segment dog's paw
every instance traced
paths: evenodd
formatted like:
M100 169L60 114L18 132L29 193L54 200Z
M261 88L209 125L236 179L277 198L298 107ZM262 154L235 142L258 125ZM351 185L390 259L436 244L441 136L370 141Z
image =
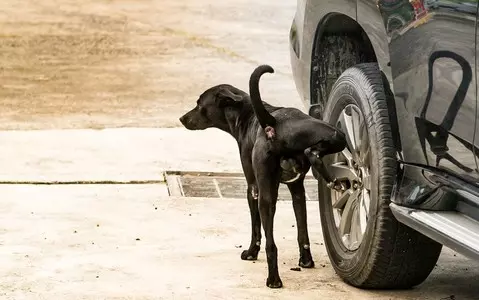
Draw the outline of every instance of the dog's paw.
M346 185L342 182L341 183L338 179L334 179L333 181L327 184L327 187L331 189L334 189L338 191L343 191L347 189Z
M258 255L260 248L259 246L255 246L253 249L249 249L242 252L241 255L241 259L243 260L247 260L252 261L257 260Z
M281 280L278 275L274 277L268 277L266 283L267 287L272 288L282 288L283 285Z
M303 268L314 268L315 265L313 260L309 246L310 245L304 245L300 251L300 256L298 265Z
M313 268L315 267L315 263L314 262L312 259L308 259L300 258L299 263L298 265L303 268Z

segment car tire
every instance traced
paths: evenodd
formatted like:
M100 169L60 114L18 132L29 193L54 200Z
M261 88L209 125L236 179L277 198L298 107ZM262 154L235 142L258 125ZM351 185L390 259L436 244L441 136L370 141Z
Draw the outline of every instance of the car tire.
M356 131L363 142L356 143L356 149L370 147L361 154L360 150L355 151L349 142L346 150L356 154L356 162L346 157L346 152L326 157L325 161L331 168L351 164L358 175L357 180L346 180L349 201L357 196L356 206L345 204L342 209L337 209L341 206L335 202L333 209L333 199L343 199L341 192L334 191L327 187L323 179L319 181L319 201L321 222L325 244L331 262L337 274L347 283L360 288L408 288L419 284L425 280L434 268L441 251L442 245L398 222L394 217L389 207L392 188L395 181L397 164L385 92L380 71L376 63L364 63L345 70L332 87L323 115L324 120L345 130L350 119L354 122L354 116L363 122ZM353 233L353 225L347 234L347 224L357 224ZM354 217L353 209L356 209L358 216ZM348 223L346 217L353 215ZM340 154L344 159L341 163Z

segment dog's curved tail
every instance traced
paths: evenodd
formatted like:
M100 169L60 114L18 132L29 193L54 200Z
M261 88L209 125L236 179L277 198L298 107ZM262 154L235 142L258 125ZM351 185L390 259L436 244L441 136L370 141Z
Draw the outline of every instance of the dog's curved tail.
M269 127L273 128L276 124L276 120L266 109L262 101L259 90L259 81L261 76L265 73L274 73L274 69L268 65L260 65L253 71L250 77L249 84L249 88L250 96L253 108L256 116L262 128L265 129Z

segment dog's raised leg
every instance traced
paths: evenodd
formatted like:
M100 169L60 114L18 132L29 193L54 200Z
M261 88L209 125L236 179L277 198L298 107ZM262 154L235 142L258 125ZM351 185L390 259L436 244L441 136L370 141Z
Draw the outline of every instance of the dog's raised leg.
M253 150L253 165L258 186L259 192L259 207L261 219L265 234L266 242L266 251L268 267L268 277L265 285L271 288L281 288L283 284L280 278L279 273L277 259L277 248L274 241L273 230L273 225L281 173L279 165L279 157L275 157L270 154L267 141L257 141Z
M320 151L315 149L307 148L304 152L310 162L312 169L314 177L319 180L319 175L321 175L328 185L328 187L333 188L337 190L341 190L346 189L336 178L332 176L324 164L323 159L322 161L323 156Z
M288 184L288 187L292 196L293 206L296 219L297 227L297 237L299 248L300 257L299 260L299 266L306 268L313 268L315 265L311 255L310 244L307 226L307 220L306 201L304 183L304 176L296 181Z
M261 222L258 204L258 189L256 184L252 184L248 183L247 195L248 203L250 211L251 219L252 231L251 242L248 250L244 250L241 255L241 260L256 260L260 250L261 240Z

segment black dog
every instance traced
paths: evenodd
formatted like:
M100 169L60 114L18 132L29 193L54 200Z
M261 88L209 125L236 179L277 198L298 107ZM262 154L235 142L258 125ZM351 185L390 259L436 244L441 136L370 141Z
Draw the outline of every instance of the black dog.
M316 179L320 175L335 188L340 188L335 179L330 176L322 161L322 156L342 151L346 145L345 135L336 128L327 123L313 118L294 108L275 107L261 101L258 84L262 74L275 72L270 66L262 65L255 69L250 78L249 86L251 98L244 92L230 85L225 84L212 87L199 96L196 107L180 118L181 123L189 130L201 130L214 127L230 133L237 141L243 170L248 184L247 195L252 225L251 245L241 255L242 260L256 260L260 249L261 237L261 222L265 231L268 271L267 286L273 288L283 287L279 274L277 262L277 249L273 236L273 221L280 182L286 183L291 193L297 225L300 257L299 266L306 268L313 268L314 264L311 254L308 234L304 182L304 178L311 165Z

